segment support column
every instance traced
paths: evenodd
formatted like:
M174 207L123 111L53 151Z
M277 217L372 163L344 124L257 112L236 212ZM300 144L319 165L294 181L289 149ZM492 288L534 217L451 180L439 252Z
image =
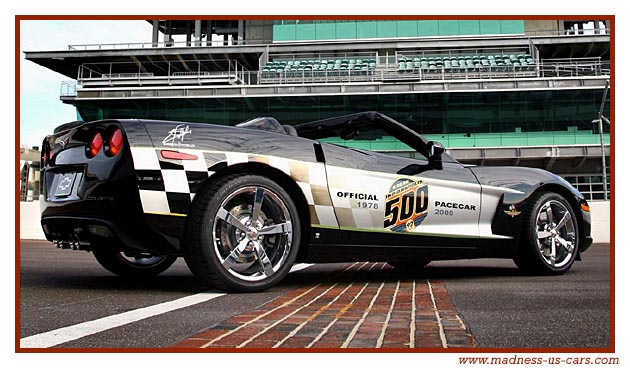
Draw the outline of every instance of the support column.
M172 22L173 21L169 20L167 21L166 22L165 42L165 46L168 47L174 46L173 45L174 43L172 33Z
M211 20L207 20L206 23L206 38L207 36L206 42L206 46L212 46L212 22Z
M242 45L244 38L244 21L242 20L238 20L238 34L237 38L238 42L238 45Z
M223 37L223 45L226 46L228 45L228 34L224 34Z
M159 21L157 20L153 20L152 23L152 47L156 47L158 46L159 30Z
M195 20L194 27L195 46L200 46L202 45L201 36L202 38L201 31L201 20Z
M189 47L191 46L191 32L192 34L191 25L191 21L186 21L186 46Z

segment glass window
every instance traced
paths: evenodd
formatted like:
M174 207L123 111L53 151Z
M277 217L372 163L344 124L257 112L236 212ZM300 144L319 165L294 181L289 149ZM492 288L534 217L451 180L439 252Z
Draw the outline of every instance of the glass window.
M389 153L396 152L405 151L409 152L414 150L399 140L380 129L374 129L369 131L349 132L343 132L346 133L343 137L334 137L321 139L321 141L346 147ZM359 133L355 136L351 133Z
M603 184L601 178L603 177L600 175L581 175L579 176L568 176L564 178L583 194L587 200L604 200ZM610 195L610 188L608 184L608 198Z

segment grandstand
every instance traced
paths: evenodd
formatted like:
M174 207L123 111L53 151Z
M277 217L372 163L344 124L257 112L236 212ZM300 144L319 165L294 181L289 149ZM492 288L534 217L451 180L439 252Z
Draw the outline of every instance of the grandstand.
M377 110L393 117L430 139L442 142L453 156L466 163L539 167L563 175L590 199L603 199L605 195L598 120L605 87L611 76L610 20L423 20L290 20L274 21L252 20L176 20L149 20L153 27L150 43L70 45L67 50L26 52L25 58L72 78L61 86L61 101L74 105L83 120L133 117L233 124L260 115L272 115L286 125L366 110ZM416 154L385 135L346 142L337 139L330 142L409 156ZM604 125L604 154L609 155L609 127ZM610 101L605 99L603 115L610 116Z

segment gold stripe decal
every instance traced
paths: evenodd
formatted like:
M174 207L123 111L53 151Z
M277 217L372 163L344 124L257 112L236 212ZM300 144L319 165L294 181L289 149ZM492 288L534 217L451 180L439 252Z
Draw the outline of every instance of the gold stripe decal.
M170 213L152 212L144 212L145 214L156 215L168 216L181 217L187 217L187 215L186 214Z

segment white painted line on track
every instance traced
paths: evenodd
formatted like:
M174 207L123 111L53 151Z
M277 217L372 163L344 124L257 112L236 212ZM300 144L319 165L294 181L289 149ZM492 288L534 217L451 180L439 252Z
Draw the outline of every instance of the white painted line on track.
M47 348L84 337L151 317L194 305L200 303L225 295L225 293L204 292L175 300L122 313L82 323L27 337L20 339L20 348Z
M314 265L312 264L303 263L301 264L294 264L289 272L296 272L309 267Z
M94 334L152 317L208 301L227 294L226 293L206 292L201 293L166 302L110 316L65 327L39 334L30 336L20 339L20 348L47 348L85 337ZM296 264L291 268L290 272L296 272L311 266L314 264Z

